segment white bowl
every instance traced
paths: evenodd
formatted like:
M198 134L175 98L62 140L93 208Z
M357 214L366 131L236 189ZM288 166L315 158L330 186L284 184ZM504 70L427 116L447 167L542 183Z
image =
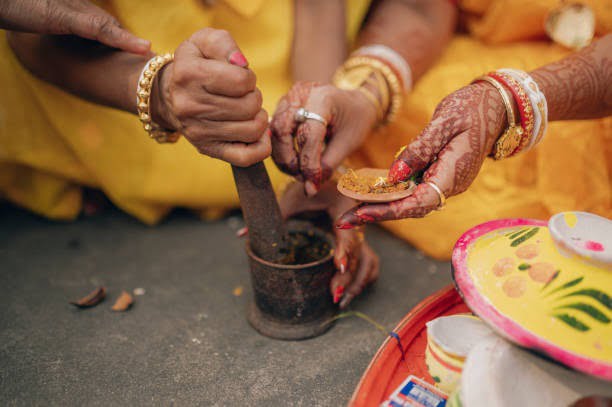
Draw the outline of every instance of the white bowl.
M562 212L551 217L548 225L551 236L555 244L560 252L569 257L577 257L598 267L602 267L608 270L612 270L612 221L600 216L585 212Z

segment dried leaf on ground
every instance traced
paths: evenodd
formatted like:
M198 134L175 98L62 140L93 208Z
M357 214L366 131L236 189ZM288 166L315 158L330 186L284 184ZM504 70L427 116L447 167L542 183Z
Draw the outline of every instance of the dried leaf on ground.
M106 288L102 286L96 289L86 296L76 301L71 301L70 304L74 305L80 308L85 308L92 307L98 304L104 300L106 296Z
M131 307L133 303L133 297L126 291L122 291L121 295L118 298L112 308L113 311L125 311Z

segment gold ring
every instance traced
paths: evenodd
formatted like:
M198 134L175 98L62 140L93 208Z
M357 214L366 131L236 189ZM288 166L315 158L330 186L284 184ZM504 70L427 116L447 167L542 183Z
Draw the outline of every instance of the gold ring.
M425 183L432 187L437 193L439 197L440 202L439 205L436 209L436 210L440 210L444 207L446 200L446 198L444 194L440 188L434 183L430 181L425 182Z

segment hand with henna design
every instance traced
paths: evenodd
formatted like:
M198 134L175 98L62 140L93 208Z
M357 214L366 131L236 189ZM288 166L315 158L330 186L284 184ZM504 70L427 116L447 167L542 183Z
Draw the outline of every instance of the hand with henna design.
M334 260L337 271L330 283L330 289L335 303L340 302L340 308L345 308L355 296L359 295L365 287L377 279L379 272L379 258L365 240L362 228L355 228L351 230L342 230L335 228L335 243ZM320 192L314 197L307 197L304 193L304 186L300 183L293 183L287 188L280 201L281 212L286 219L300 213L314 211L326 211L332 219L336 219L342 213L353 206L355 202L339 194L334 183L330 181L321 186Z
M321 186L331 175L334 169L351 153L359 147L376 122L376 107L358 90L342 90L330 85L321 85L311 82L298 82L292 88L279 102L270 126L272 134L272 158L281 170L304 181L305 192L309 196L315 195ZM300 106L323 117L328 123L327 127L315 120L308 120L299 124L294 117Z
M440 196L427 182L431 182L438 186L446 197L456 195L466 190L475 178L483 162L491 150L494 142L503 130L507 120L503 102L497 90L487 83L477 83L462 88L443 99L436 109L431 121L423 131L396 159L390 168L389 179L394 182L405 180L411 176L424 170L422 183L418 186L413 195L398 201L384 204L365 204L354 208L343 215L336 224L339 229L348 229L366 223L413 217L423 217L440 206Z
M407 179L413 174L424 170L422 182L411 197L386 204L365 205L354 208L343 215L337 223L338 228L345 229L371 222L425 216L440 205L440 196L427 182L432 182L440 188L445 197L456 195L466 190L475 178L485 158L490 152L493 144L506 125L507 121L504 105L498 92L489 83L477 83L463 88L446 97L435 110L432 120L422 133L394 160L389 173L390 181L395 182ZM568 120L606 117L612 113L612 35L608 34L581 51L561 60L539 68L530 73L547 98L549 120Z

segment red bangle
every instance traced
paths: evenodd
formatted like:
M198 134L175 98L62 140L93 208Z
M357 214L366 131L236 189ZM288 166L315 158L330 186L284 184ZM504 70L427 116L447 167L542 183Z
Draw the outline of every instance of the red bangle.
M534 125L534 115L533 113L530 99L521 86L515 79L510 76L503 73L495 72L491 72L486 75L500 82L510 90L518 106L521 119L521 126L523 130L523 135L519 145L509 156L515 155L527 147L529 141L532 136Z

